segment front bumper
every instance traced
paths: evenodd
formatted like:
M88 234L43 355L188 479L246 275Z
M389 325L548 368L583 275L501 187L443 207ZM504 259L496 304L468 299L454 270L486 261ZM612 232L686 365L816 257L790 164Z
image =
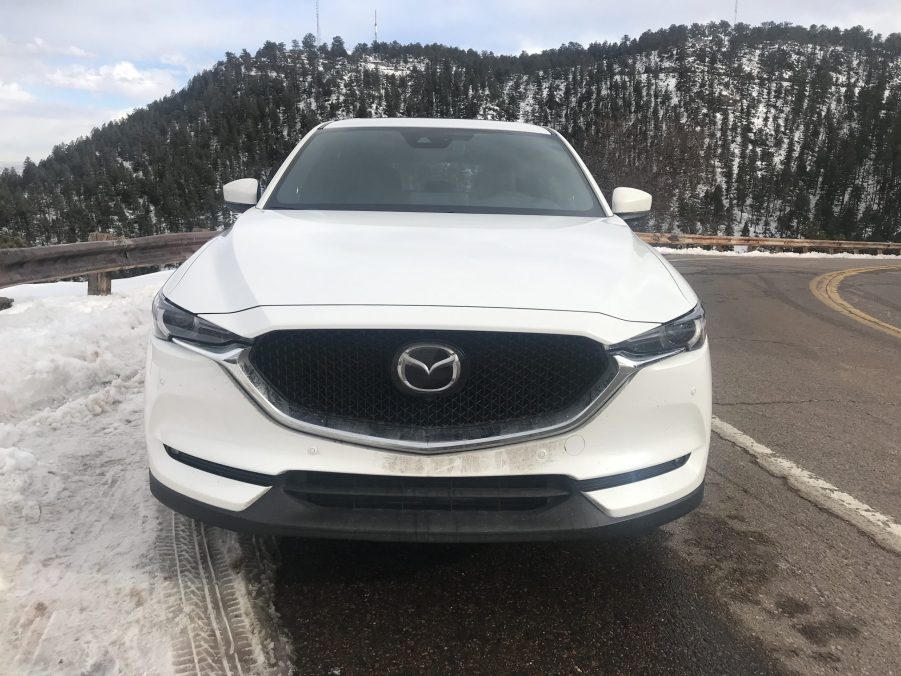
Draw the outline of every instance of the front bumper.
M218 363L171 343L151 338L147 367L145 425L153 492L163 502L184 513L226 527L286 534L385 539L443 540L529 539L576 535L601 529L623 532L668 521L693 508L700 501L709 445L711 396L708 346L644 367L597 415L565 434L512 445L462 452L426 455L369 448L288 429L272 420L236 385ZM333 516L304 505L274 486L260 485L216 474L179 462L167 453L166 446L206 461L247 472L275 476L295 471L342 473L382 476L455 477L558 475L583 480L633 472L688 456L688 462L664 474L616 486L582 492L550 510L474 517L441 513L380 515L342 512Z
M637 534L661 525L687 514L701 503L703 496L703 483L683 497L663 507L617 519L603 512L584 494L574 494L562 503L536 512L440 511L361 510L350 513L345 510L316 507L297 500L279 486L273 487L246 509L237 512L217 507L189 498L165 485L150 474L150 491L161 502L179 513L222 528L281 536L417 542L481 542L561 540L589 537L613 537Z

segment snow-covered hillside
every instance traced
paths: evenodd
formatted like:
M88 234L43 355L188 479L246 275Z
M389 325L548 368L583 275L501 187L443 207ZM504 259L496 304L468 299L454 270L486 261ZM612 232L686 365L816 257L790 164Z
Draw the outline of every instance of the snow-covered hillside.
M224 60L193 78L186 88L55 152L37 164L26 160L21 173L0 171L0 241L4 230L30 244L83 240L94 230L129 236L228 225L234 217L221 200L221 184L247 175L267 179L305 133L326 120L357 116L517 119L556 128L572 142L604 189L630 184L655 194L651 223L656 229L885 241L899 237L901 194L901 35L877 36L858 27L845 30L766 23L757 27L713 23L665 28L613 43L569 44L537 54L506 56L436 45L360 44L349 55L342 44L317 45L313 36L292 45L267 41L257 52L226 53Z
M3 292L15 299L14 307L0 313L0 542L0 673L182 674L195 673L272 673L285 670L286 645L269 629L270 542L203 527L160 506L149 494L142 425L143 366L151 299L169 272L114 282L112 297L87 297L81 284L63 283L17 287Z

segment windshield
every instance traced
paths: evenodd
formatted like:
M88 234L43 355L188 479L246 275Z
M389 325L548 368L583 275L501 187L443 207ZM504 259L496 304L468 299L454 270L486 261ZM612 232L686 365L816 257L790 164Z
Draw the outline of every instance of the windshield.
M324 129L314 133L295 158L267 202L265 208L280 209L366 210L591 216L606 215L571 153L554 134L445 128L384 127L380 128Z

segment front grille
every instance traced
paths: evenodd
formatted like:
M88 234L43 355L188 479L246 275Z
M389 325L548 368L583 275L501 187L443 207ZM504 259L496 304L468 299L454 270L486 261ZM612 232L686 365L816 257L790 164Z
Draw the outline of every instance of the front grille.
M616 370L601 344L586 337L528 333L460 331L378 330L296 330L271 332L257 339L249 355L255 381L269 401L290 417L316 426L379 437L421 442L480 439L558 424L580 414L599 394ZM401 347L422 340L449 344L461 353L468 373L461 387L445 397L423 397L400 391L391 380L396 357Z
M294 497L320 507L361 510L372 509L400 510L487 511L526 511L544 508L561 502L570 496L571 492L565 478L551 475L478 477L456 477L450 478L380 476L316 472L291 472L283 489Z

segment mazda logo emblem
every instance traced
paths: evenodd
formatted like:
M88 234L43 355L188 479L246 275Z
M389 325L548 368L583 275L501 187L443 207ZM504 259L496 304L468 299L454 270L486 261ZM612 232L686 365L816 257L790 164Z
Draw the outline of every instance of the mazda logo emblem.
M426 395L444 394L450 392L461 383L464 366L460 351L450 346L436 343L415 343L402 348L395 359L394 377L401 390L410 393Z

